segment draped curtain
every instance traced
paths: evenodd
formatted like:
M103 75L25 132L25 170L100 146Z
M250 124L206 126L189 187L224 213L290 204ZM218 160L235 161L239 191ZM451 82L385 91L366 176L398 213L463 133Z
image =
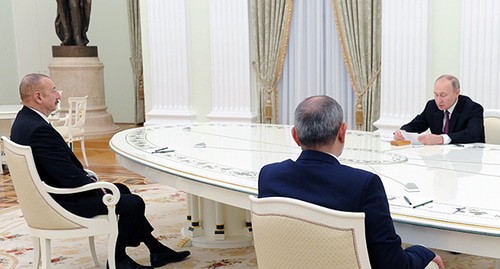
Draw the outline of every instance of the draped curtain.
M282 71L284 59L287 49L289 29L293 5L293 0L251 0L251 20L255 60L252 62L257 78L259 91L260 109L260 122L265 123L278 123L278 91L277 84L280 78Z
M283 124L294 124L294 110L299 103L306 98L313 95L328 95L335 99L342 106L345 120L349 129L354 129L354 108L355 98L346 69L334 20L332 0L295 0L290 27L289 42L282 75L278 86L279 90L279 122Z
M352 85L353 90L356 96L356 107L355 122L357 130L374 131L373 122L379 118L380 114L380 81L379 77L381 65L381 0L333 0L333 5L335 20L344 58L345 63Z
M145 121L144 102L143 68L142 48L141 35L140 12L139 4L139 0L128 0L128 9L129 27L131 47L131 57L130 59L132 67L134 79L134 84L136 100L136 118L135 116L136 123L142 123Z

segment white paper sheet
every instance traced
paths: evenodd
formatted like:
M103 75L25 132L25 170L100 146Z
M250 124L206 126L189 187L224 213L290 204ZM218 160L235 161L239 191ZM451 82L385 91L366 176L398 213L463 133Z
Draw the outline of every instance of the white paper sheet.
M414 145L421 145L421 144L418 140L419 133L416 133L408 132L404 130L400 130L402 135L403 135L404 139L407 140L411 141L411 144Z

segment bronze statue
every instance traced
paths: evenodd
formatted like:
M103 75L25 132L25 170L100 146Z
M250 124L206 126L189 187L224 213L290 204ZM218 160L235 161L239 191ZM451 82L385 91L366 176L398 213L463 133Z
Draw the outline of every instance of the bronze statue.
M62 46L85 46L89 41L86 34L90 20L91 0L57 0L57 14L55 22L56 33L60 40Z

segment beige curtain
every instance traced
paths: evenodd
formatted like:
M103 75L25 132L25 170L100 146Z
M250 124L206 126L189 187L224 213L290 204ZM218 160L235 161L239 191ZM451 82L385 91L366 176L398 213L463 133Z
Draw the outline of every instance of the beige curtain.
M129 27L131 47L131 57L130 59L132 67L134 78L134 85L136 94L136 114L135 119L136 123L142 123L145 121L144 100L143 68L142 48L141 33L140 15L139 0L128 0L128 7Z
M356 96L356 111L355 115L356 126L357 130L374 131L373 122L379 118L380 114L380 90L381 34L381 4L382 0L333 0L334 14L338 33L347 70L351 80L353 90Z
M255 60L252 62L258 81L260 104L260 121L263 123L278 123L278 91L277 84L281 75L288 42L289 30L293 4L293 0L251 0L251 19Z

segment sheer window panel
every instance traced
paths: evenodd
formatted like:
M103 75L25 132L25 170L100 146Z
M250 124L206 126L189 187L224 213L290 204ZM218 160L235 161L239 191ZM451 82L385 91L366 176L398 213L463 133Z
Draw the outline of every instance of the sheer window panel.
M355 97L352 90L344 62L333 15L332 0L295 0L290 29L290 38L283 71L282 78L279 83L279 122L283 124L293 124L295 107L308 96L317 95L327 95L333 97L342 106L344 113L344 119L347 123L349 129L354 129L354 119Z

